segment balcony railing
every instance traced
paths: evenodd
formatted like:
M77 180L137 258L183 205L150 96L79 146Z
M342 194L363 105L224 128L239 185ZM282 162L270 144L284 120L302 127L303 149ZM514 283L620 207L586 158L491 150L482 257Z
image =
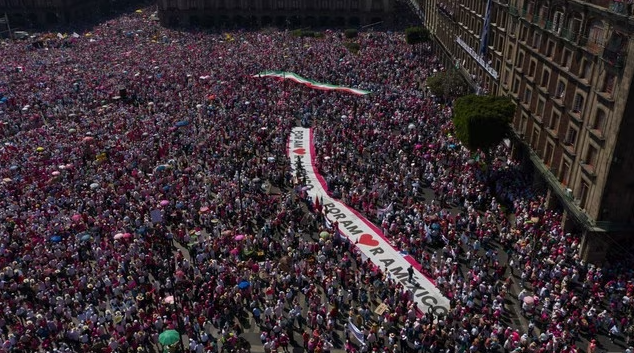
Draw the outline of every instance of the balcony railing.
M522 9L521 12L521 16L525 18L526 18L530 15L533 14L527 9Z
M498 80L499 76L498 72L487 62L484 59L477 51L472 48L458 36L455 41L486 71L492 76L494 80Z
M552 21L545 21L543 28L544 30L549 31L552 29L553 25Z
M528 19L532 21L531 22L535 24L539 23L540 19L540 17L536 14L532 14L534 15L529 15Z
M572 42L576 42L579 37L579 33L573 31L569 29L562 29L561 33L561 37L567 40Z
M518 16L519 14L518 8L516 7L511 5L510 7L509 5L509 13L513 16Z

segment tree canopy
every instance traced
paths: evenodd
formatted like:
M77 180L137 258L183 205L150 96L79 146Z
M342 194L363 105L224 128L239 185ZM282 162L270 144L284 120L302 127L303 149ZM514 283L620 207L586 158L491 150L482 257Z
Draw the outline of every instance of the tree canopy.
M462 76L456 69L451 68L446 71L437 72L434 76L427 78L426 85L433 95L440 96L447 98L458 97L467 94L469 91L469 86Z
M453 115L453 120L456 136L468 149L473 151L478 150L485 152L488 156L491 149L496 146L507 136L510 131L510 124L516 109L515 105L509 97L491 96L466 95L455 100Z
M412 45L430 41L431 37L430 32L426 28L422 27L410 27L405 30L406 42Z
M358 30L356 29L346 29L344 32L345 37L349 39L356 38L358 35Z

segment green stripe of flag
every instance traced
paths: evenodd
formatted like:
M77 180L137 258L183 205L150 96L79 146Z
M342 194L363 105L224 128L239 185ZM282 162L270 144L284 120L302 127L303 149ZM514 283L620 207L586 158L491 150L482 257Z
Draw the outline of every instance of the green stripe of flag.
M348 92L357 95L366 95L372 93L369 91L325 83L319 82L302 77L292 72L276 71L265 71L260 73L252 76L255 77L273 77L291 80L298 83L306 85L314 89L327 90L336 90Z

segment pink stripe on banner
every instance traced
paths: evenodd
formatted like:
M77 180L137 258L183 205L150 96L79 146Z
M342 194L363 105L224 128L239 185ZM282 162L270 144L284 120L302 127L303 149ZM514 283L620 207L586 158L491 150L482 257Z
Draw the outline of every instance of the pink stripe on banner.
M375 232L393 249L400 254L400 250L395 248L390 241L382 232L383 231L373 223L368 220L356 210L340 201L339 202ZM317 172L315 160L316 156L315 149L313 128L309 128L309 132L310 142L311 164L317 179L322 187L326 192L330 193L327 187L325 180L321 174ZM407 255L403 258L409 263L434 285L437 287L434 279L430 277L421 271L422 265L415 260L412 256Z

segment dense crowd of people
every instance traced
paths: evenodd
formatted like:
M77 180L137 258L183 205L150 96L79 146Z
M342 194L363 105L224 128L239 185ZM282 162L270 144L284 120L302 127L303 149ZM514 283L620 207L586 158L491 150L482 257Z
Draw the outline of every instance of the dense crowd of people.
M74 351L153 352L164 330L175 329L187 335L191 352L247 350L240 336L251 317L258 323L265 352L287 351L297 329L302 332L303 347L310 352L328 352L338 345L337 331L350 320L363 330L364 342L346 341L348 351L485 352L576 352L580 336L592 337L604 333L630 342L632 281L622 262L596 268L579 260L579 236L563 232L560 213L546 209L543 196L530 190L519 166L510 160L503 146L488 171L452 136L451 107L439 104L424 90L424 80L442 66L428 50L407 46L401 33L375 32L359 34L360 53L349 52L339 31L324 31L325 38L299 38L286 31L210 33L164 29L141 12L103 22L86 33L44 37L36 42L2 42L0 61L0 159L0 285L3 306L0 315L2 351L70 352ZM290 131L300 120L315 127L316 163L332 194L378 223L395 246L413 255L453 304L446 318L416 312L407 289L362 257L355 244L337 236L338 230L325 228L323 218L295 181L286 153ZM312 90L292 83L251 76L270 69L295 72L310 79L373 91L364 97ZM505 323L513 277L519 282L522 309L532 320L528 330ZM372 312L379 300L389 307L381 316ZM423 188L434 189L435 200L422 200ZM453 203L464 210L456 215L446 209ZM499 244L510 260L503 260L494 245ZM375 211L394 205L378 218ZM325 230L331 237L317 237Z

